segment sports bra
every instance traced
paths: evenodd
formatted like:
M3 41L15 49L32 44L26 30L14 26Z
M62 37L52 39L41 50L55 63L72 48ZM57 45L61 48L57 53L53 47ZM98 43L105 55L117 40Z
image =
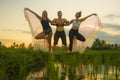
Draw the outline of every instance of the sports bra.
M78 22L77 23L74 19L73 24L73 26L78 27L80 26L80 21Z

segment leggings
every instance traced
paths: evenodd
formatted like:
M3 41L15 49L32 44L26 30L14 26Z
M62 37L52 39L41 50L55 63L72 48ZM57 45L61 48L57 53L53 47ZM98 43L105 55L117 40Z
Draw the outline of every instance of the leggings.
M78 30L71 29L69 33L69 40L70 42L69 47L69 51L72 51L73 43L73 39L75 35L77 39L83 42L85 42L85 37L78 32Z

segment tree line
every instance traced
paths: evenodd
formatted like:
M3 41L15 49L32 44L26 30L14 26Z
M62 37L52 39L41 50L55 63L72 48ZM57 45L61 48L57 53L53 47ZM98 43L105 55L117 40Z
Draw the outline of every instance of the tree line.
M116 44L109 44L108 42L107 44L105 40L101 40L98 38L96 38L93 42L92 46L88 48L90 48L94 50L98 50L111 49L120 49L120 44L114 43ZM31 42L28 46L29 47L25 47L25 43L18 44L14 42L13 41L13 45L12 43L10 47L6 47L3 43L2 45L2 42L0 42L0 48L24 48L33 49L33 46Z
M101 40L97 38L93 41L93 45L92 43L91 49L96 50L100 50L104 49L102 50L107 49L120 49L120 44L114 43L116 44L109 44L108 42L107 44L105 40Z
M1 41L0 44L0 48L21 48L26 49L24 48L33 49L32 43L29 44L27 48L25 45L25 43L18 44L14 42L12 42L14 43L9 46L11 47L6 47L4 44L3 45Z

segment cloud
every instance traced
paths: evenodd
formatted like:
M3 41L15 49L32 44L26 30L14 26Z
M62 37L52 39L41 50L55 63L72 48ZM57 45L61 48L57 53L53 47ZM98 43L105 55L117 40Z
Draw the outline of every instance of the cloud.
M103 16L106 18L113 19L120 18L120 15L110 14Z
M109 35L114 36L118 36L116 35L120 36L120 30L112 28L105 28L100 31L104 32Z
M120 36L120 25L108 24L104 24L104 28L100 31L107 33L106 34L113 36L117 36L116 35Z
M109 34L105 32L102 32L102 31L98 33L95 37L96 38L100 38L98 39L105 40L107 42L116 43L120 44L120 35L116 35L112 36Z
M32 32L24 30L20 30L8 29L1 29L0 31L5 31L3 32L7 31L14 32L18 32L22 33L29 34Z
M110 24L106 23L105 25L104 23L104 28L94 37L97 38L107 41L107 42L116 43L120 44L120 25Z
M120 31L120 25L114 24L106 23L105 22L104 27L111 28L119 29Z

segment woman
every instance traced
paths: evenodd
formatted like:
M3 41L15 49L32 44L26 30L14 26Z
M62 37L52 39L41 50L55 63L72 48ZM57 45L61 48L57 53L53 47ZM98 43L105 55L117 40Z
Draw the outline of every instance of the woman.
M52 30L49 24L51 21L48 17L47 11L45 9L42 13L42 17L37 14L31 10L27 8L24 9L28 10L34 14L35 14L35 16L39 19L41 23L43 28L43 32L39 33L36 37L35 35L35 39L47 39L49 46L49 52L51 52L51 42L52 34Z
M69 23L66 19L62 18L62 11L58 11L57 16L58 14L58 18L53 19L52 24L52 25L56 26L56 31L54 35L54 41L53 50L54 52L54 48L58 43L59 38L61 38L62 42L62 43L64 46L66 50L66 53L68 51L67 46L66 39L66 35L64 30L64 26L67 26L68 22Z
M85 20L89 17L91 17L93 15L98 15L96 14L92 14L80 19L79 19L81 16L81 10L79 13L78 11L75 15L76 19L71 20L69 24L71 24L72 22L73 25L69 33L69 42L70 40L69 49L70 53L72 50L73 43L73 39L76 38L81 41L84 42L85 42L85 37L81 35L78 31L80 26L80 23Z

